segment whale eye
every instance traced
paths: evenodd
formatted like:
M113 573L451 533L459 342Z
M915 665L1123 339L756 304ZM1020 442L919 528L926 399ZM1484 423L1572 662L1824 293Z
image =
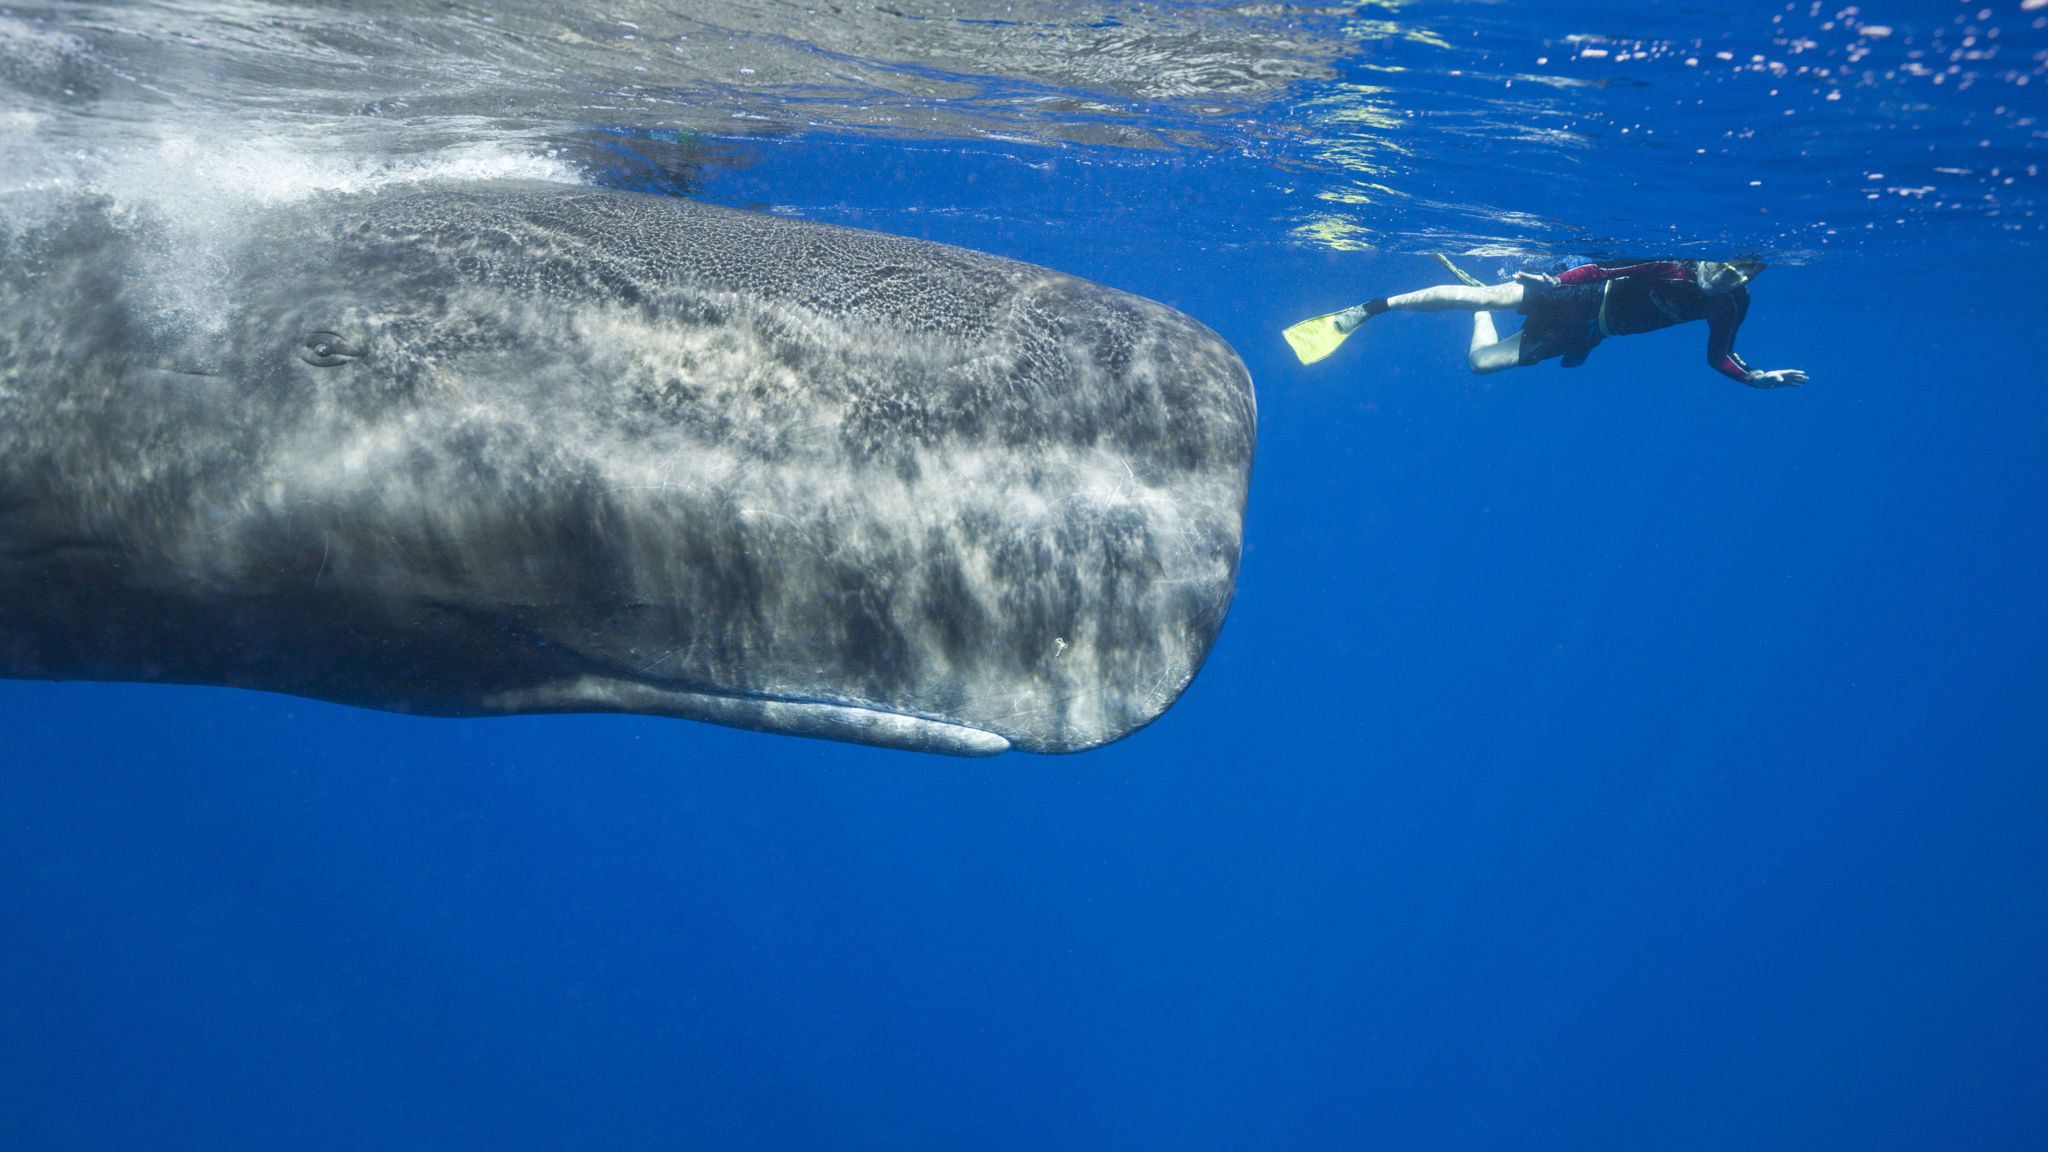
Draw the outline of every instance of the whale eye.
M302 339L298 354L302 360L316 367L332 367L344 364L363 355L359 349L334 333L321 331L306 334Z

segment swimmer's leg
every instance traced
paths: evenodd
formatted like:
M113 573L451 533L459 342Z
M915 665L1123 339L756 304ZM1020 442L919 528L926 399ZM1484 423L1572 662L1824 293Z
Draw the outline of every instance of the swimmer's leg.
M1470 346L1470 355L1476 357L1481 348L1498 342L1498 337L1490 312L1486 311L1473 312L1473 330Z
M1488 310L1518 310L1524 299L1524 285L1518 281L1488 286L1454 285L1433 287L1388 298L1377 298L1335 313L1318 316L1289 327L1283 334L1303 364L1315 363L1329 356L1339 345L1369 319L1393 310L1430 311L1460 310L1473 312L1491 332L1491 320L1485 315ZM1474 352L1475 371L1494 371L1515 365L1516 352L1489 353L1484 369L1476 367L1481 361Z
M1524 287L1519 281L1488 286L1442 285L1385 298L1384 305L1385 310L1435 311L1460 310L1480 312L1492 310L1517 310L1523 301Z
M1478 311L1473 314L1473 333L1468 352L1468 363L1474 373L1484 375L1519 366L1521 336L1519 332L1504 340L1499 339L1490 312Z
M1468 354L1468 364L1475 374L1485 375L1520 366L1521 332L1504 339L1481 344L1476 338Z

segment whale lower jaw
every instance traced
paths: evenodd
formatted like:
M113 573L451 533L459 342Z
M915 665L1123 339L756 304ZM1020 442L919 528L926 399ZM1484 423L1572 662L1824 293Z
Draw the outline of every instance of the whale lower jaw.
M1001 735L968 726L863 706L764 697L690 692L597 675L588 675L494 695L483 702L483 711L510 713L587 711L615 711L665 715L735 727L865 744L895 749L969 756L990 756L1010 750L1011 742Z

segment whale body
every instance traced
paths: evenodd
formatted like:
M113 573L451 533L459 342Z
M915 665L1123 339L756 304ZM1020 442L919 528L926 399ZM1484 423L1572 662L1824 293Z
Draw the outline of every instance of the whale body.
M85 194L10 229L0 241L0 676L235 685L405 712L459 716L571 711L641 712L895 747L968 754L1076 751L1119 739L1154 719L1188 686L1216 638L1234 590L1255 434L1254 391L1239 357L1209 329L1165 306L1046 269L934 243L627 192L509 184L386 190L222 213L196 232Z

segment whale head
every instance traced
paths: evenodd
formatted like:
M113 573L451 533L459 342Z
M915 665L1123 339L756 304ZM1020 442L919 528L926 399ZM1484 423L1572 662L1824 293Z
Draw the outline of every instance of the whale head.
M100 483L122 535L123 582L148 585L145 612L250 642L150 639L138 622L100 627L94 674L123 675L124 660L164 678L263 687L393 709L462 715L571 710L640 711L889 745L961 752L1080 750L1120 738L1156 717L1187 687L1218 634L1234 585L1256 424L1249 378L1232 350L1203 326L1163 306L1047 270L941 245L628 193L510 184L325 197L254 214L214 240L210 316L181 328L170 382L132 377L104 397L110 436L61 450ZM147 390L146 417L111 415L121 390ZM37 667L63 664L62 639L47 641Z

